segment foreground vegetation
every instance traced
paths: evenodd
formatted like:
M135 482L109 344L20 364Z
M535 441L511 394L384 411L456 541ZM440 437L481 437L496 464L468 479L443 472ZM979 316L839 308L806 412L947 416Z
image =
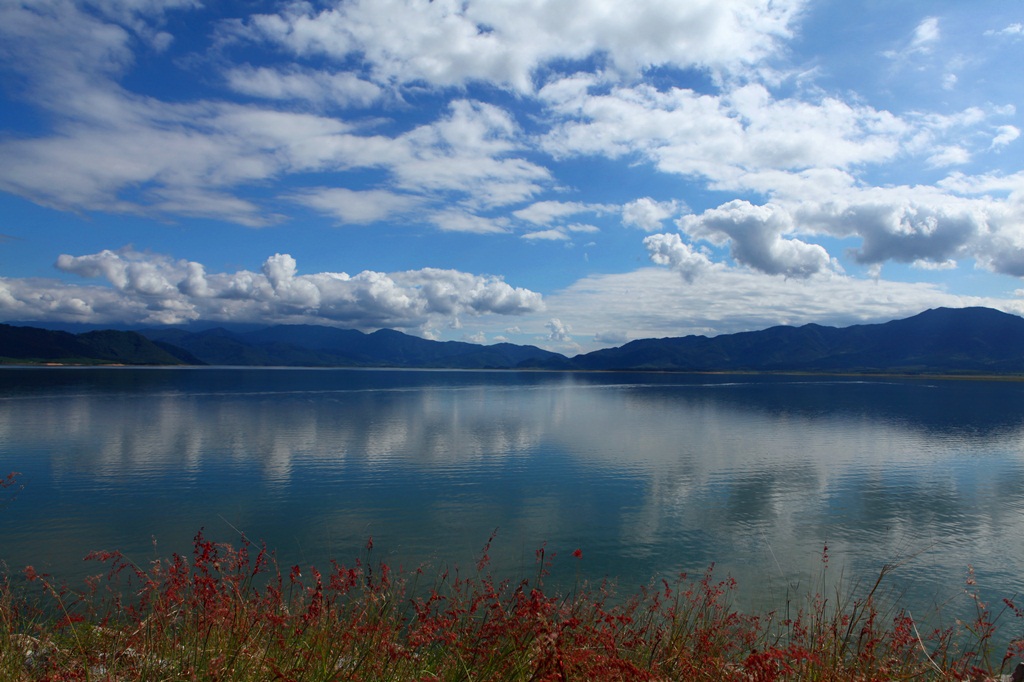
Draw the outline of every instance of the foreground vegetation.
M994 613L968 590L975 612L973 620L926 630L882 590L889 568L883 568L872 585L808 596L789 613L743 614L731 605L735 582L712 574L661 581L630 596L614 596L609 585L579 586L560 595L544 589L551 558L539 549L536 575L516 582L497 582L488 571L487 547L472 573L413 571L396 576L384 562L374 561L370 539L365 554L348 567L335 562L328 573L297 566L281 571L268 551L243 539L236 547L212 542L199 533L192 554L138 567L116 552L91 555L100 572L84 590L71 590L30 568L0 583L0 680L594 680L998 680L1018 659L1021 646L996 650L997 621L1024 616L1009 599ZM822 558L823 572L828 570L827 547ZM584 560L579 549L567 561Z

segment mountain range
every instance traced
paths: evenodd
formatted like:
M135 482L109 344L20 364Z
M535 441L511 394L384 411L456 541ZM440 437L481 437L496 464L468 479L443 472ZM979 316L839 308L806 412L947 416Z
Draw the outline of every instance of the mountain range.
M368 334L355 330L309 325L193 329L161 327L130 330L94 330L78 333L30 326L0 325L0 362L160 365L191 364L261 366L366 367L485 369L611 370L702 372L774 372L952 374L1024 374L1024 318L989 308L935 308L905 319L840 328L809 324L798 327L778 326L762 330L709 337L696 335L632 341L622 346L569 357L535 347L502 343L487 346L463 342L437 342L385 329Z

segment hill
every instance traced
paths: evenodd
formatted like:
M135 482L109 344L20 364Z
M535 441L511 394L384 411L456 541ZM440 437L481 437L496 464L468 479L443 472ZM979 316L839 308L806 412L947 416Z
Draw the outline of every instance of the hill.
M12 361L144 364L195 364L261 366L364 367L479 369L624 370L638 371L875 373L928 374L1024 374L1024 318L986 308L936 308L902 320L840 328L809 324L798 327L778 326L763 330L710 337L694 336L639 340L571 358L535 347L501 343L487 346L457 341L433 341L386 329L367 334L356 330L308 325L190 329L161 327L126 331L100 330L79 333L0 325L0 358Z
M535 347L501 343L487 346L457 341L433 341L386 329L367 334L355 330L309 325L279 325L251 331L234 331L222 328L193 332L176 329L145 329L140 332L152 340L174 345L185 350L209 364L262 366L367 367L481 369L512 369L533 363L556 366L567 361L564 356Z
M578 356L568 361L575 370L746 371L851 372L855 373L1024 374L1024 318L986 308L938 308L904 319L884 323L838 328L809 324L800 327L778 326L763 330L711 337L699 336L637 340L616 348L605 349Z
M139 365L168 365L203 364L198 359L179 348L164 347L135 332L108 330L93 331L77 334L31 327L22 327L0 324L0 363L118 364Z

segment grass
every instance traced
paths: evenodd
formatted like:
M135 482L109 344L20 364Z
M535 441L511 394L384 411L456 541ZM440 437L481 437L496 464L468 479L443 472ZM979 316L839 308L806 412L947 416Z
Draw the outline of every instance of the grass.
M268 550L243 539L234 545L215 543L198 533L190 556L176 555L140 568L115 551L90 555L100 572L77 591L29 568L0 582L0 680L737 680L996 680L1011 667L1022 649L1016 643L1001 651L994 643L1000 618L1024 616L1009 599L994 613L969 586L966 595L976 612L971 620L926 629L887 592L888 566L870 584L804 596L779 612L743 613L733 607L734 581L716 576L712 569L699 576L680 575L626 595L617 595L609 583L579 584L562 594L544 587L553 557L538 549L536 574L516 581L495 579L488 569L489 543L471 572L418 570L395 574L386 563L374 560L372 539L352 565L334 563L323 573L312 567L279 567ZM584 561L579 549L565 561ZM822 572L828 571L827 547L822 556Z

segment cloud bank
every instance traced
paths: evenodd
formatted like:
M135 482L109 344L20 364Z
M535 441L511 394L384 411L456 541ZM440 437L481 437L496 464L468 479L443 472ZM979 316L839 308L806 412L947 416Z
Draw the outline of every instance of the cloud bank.
M299 275L295 259L286 253L269 256L259 272L209 273L200 263L122 249L80 256L60 255L55 266L62 272L88 279L102 279L109 285L73 285L54 280L0 279L0 311L6 319L178 324L200 319L230 322L303 323L327 323L364 330L394 328L428 334L438 326L457 324L460 317L497 316L519 316L545 309L541 294L511 286L499 278L431 268L393 273L366 271L351 276L341 271Z

